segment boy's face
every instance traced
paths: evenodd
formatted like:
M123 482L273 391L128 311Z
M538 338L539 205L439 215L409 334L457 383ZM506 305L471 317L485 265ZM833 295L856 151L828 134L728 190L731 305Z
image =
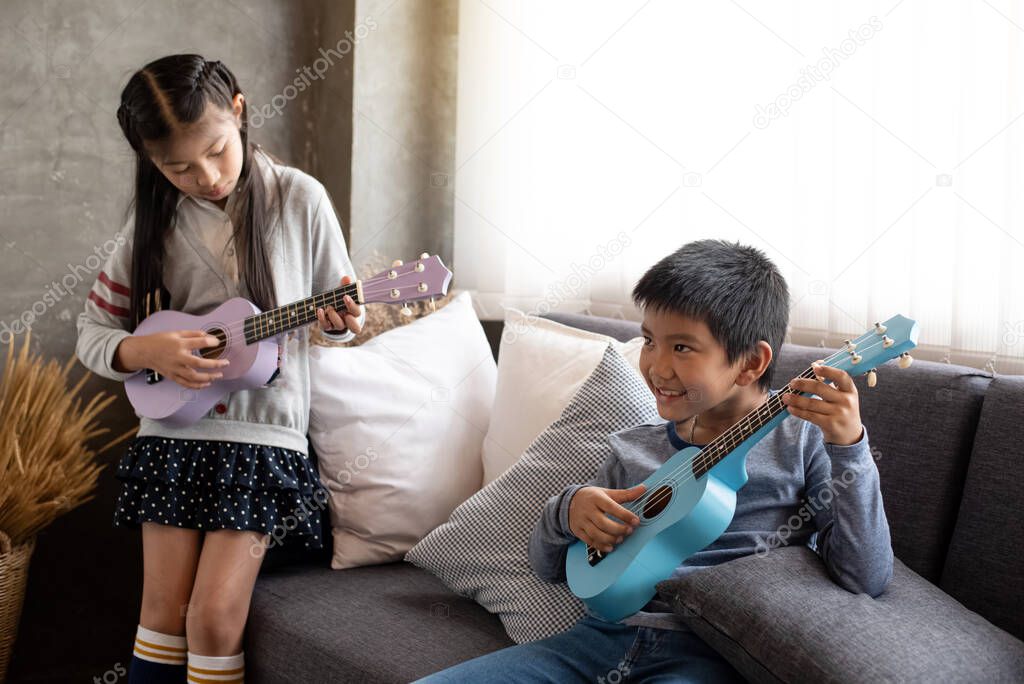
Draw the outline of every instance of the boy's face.
M224 206L229 193L235 189L241 171L243 156L240 131L243 96L237 93L231 112L207 102L207 108L201 118L175 134L165 144L148 148L151 160L174 186L184 193L203 198Z
M646 309L641 331L645 339L639 362L640 370L657 401L660 417L680 423L736 397L737 393L751 387L760 395L754 382L762 373L741 358L730 366L724 347L713 337L705 323L676 313ZM762 348L767 346L770 359L770 346L764 342Z

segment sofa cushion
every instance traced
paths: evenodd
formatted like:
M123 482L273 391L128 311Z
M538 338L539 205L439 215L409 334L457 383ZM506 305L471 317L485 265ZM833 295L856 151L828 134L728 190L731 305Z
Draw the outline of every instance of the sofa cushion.
M963 606L896 560L892 582L886 592L876 599L846 591L832 581L818 555L804 547L784 547L762 557L749 556L658 584L658 590L674 598L675 611L688 625L746 677L754 682L809 681L877 682L882 681L1020 681L1024 676L1024 643Z
M516 464L457 508L446 523L441 524L408 552L406 559L434 573L457 593L476 599L490 611L499 614L510 636L518 643L544 638L569 629L584 613L583 603L570 592L565 582L552 583L540 579L532 569L528 557L529 539L547 500L561 493L567 485L590 481L612 451L606 436L610 433L658 418L654 397L629 362L608 343L600 363L575 394L558 419L536 438Z
M515 308L507 308L505 326L501 337L496 387L485 437L482 444L483 487L493 481L515 463L537 437L555 421L601 361L610 344L637 368L643 341L639 337L624 344L609 336L525 314Z
M543 315L542 317L573 327L605 335L621 342L625 342L641 335L639 322L578 313L567 313L553 312Z
M862 375L855 380L861 397L862 420L871 430L871 440L881 478L881 488L895 554L913 570L933 582L939 581L954 527L981 405L992 375L969 367L917 360L907 369L899 369L893 360L878 370L878 386L869 389ZM780 387L808 367L812 361L826 356L832 349L783 344L771 386ZM547 317L568 325L599 332L621 339L629 339L639 333L639 323L579 314L551 313Z
M1021 443L1024 439L1024 376L996 377L986 391L958 517L940 586L969 608L977 611L999 626L1020 638L1024 638L1024 555L1020 551L1024 544L1024 491L1016 483L1017 468L1022 464Z
M356 681L369 684L380 682L409 682L468 659L511 645L499 620L472 601L453 595L436 577L405 562L340 570L310 566L285 568L259 576L253 595L246 635L247 676L253 682L327 682Z
M468 292L461 292L435 313L379 334L356 348L314 346L309 351L310 395L309 436L319 455L321 479L327 489L333 549L332 567L337 569L397 561L430 530L448 518L452 510L479 489L482 475L480 455L495 393L496 366Z
M868 389L864 375L856 377L862 421L871 430L871 443L880 475L884 505L890 528L894 553L910 568L930 581L938 583L955 522L977 422L985 392L991 376L983 371L955 365L916 360L908 369L899 369L894 360L879 367L877 387ZM772 386L780 387L831 350L784 344Z

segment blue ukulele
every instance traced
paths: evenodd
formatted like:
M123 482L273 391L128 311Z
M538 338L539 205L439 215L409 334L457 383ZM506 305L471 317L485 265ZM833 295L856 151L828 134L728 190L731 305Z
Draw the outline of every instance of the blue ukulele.
M569 587L595 614L615 622L641 609L656 593L655 584L668 578L683 561L721 536L734 517L737 491L747 482L746 457L748 450L790 414L780 400L783 393L798 393L788 385L715 439L702 447L691 446L678 452L642 483L647 487L642 497L623 505L637 515L640 524L613 551L604 553L578 540L567 549L566 572ZM868 387L876 385L875 367L898 356L900 369L908 367L913 360L907 351L917 345L918 323L898 314L845 344L845 348L820 363L844 370L852 376L868 374ZM809 366L799 378L815 378L813 370Z

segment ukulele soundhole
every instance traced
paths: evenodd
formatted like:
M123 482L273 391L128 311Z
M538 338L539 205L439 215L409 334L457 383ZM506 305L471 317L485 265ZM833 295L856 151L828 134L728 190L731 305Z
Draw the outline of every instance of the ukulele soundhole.
M657 488L647 497L643 507L643 516L648 519L656 517L664 510L671 499L673 491L671 487L667 485L662 485Z
M214 359L220 358L223 354L226 347L227 333L221 328L212 328L205 331L206 333L215 337L218 339L218 344L212 347L205 347L199 350L199 354L205 358Z
M205 331L208 334L212 335L218 339L218 344L211 347L205 347L194 351L194 353L205 358L217 359L221 357L225 351L227 334L222 328L212 328ZM163 376L151 369L146 369L145 374L147 384L152 385L163 381Z

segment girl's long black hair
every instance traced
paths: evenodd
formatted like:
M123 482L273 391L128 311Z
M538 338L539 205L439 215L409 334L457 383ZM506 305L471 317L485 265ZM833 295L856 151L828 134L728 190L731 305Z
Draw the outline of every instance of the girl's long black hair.
M165 238L173 226L179 191L151 161L143 142L161 142L167 140L176 129L200 120L209 102L230 111L234 96L241 92L234 74L221 61L208 61L198 54L182 54L164 57L149 63L132 75L122 92L117 117L121 129L136 155L135 195L129 206L129 214L134 209L135 220L131 274L129 319L134 328L146 315L148 293L161 293ZM260 147L249 143L247 105L243 103L240 132L243 160L239 179L235 191L240 192L238 216L232 217L235 244L240 261L240 283L245 282L251 300L264 311L276 307L276 298L268 251L271 205L280 208L280 201L267 203L269 189L254 159L254 153L267 154ZM280 200L280 181L276 176L274 186ZM150 299L149 308L154 311L157 305Z

